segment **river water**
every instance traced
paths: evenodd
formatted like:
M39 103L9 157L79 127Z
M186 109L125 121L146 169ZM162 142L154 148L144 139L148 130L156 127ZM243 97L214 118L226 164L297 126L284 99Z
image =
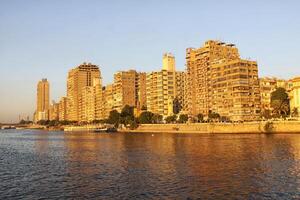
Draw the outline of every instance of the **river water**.
M236 135L228 134L205 135L201 134L159 134L136 133L128 134L118 133L114 134L70 133L40 131L0 130L0 199L300 199L300 135L294 134L271 135L247 134Z

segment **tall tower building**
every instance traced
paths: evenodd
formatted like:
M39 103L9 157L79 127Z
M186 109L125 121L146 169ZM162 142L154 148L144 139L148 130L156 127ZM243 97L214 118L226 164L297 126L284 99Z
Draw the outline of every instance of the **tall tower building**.
M35 121L44 120L48 120L49 101L49 82L46 80L48 79L43 79L37 83L37 105L35 115Z
M68 75L67 84L67 95L68 101L67 112L68 120L75 121L81 121L83 116L81 112L85 112L82 108L86 109L87 104L83 104L88 102L85 101L83 102L82 94L85 97L90 98L89 94L90 90L90 89L86 87L91 87L95 86L94 84L97 79L101 82L101 74L98 66L90 63L84 63L69 71ZM100 88L102 87L98 87L99 91L96 92L101 92ZM94 104L90 104L88 105L92 105Z
M163 66L161 71L147 73L146 88L147 92L146 96L147 100L147 110L152 112L158 114L165 116L169 116L173 114L173 102L177 94L176 90L177 84L176 79L177 81L177 75L176 77L177 72L175 70L175 58L172 54L168 53L163 55ZM178 80L180 76L178 73Z
M260 107L260 100L258 74L257 63L253 61L241 60L237 48L232 44L228 44L218 41L208 40L203 47L196 49L192 48L188 48L186 52L187 80L186 87L186 93L187 109L189 113L194 116L201 113L206 116L211 112L216 112L223 116L237 121L242 120L254 120L259 117Z

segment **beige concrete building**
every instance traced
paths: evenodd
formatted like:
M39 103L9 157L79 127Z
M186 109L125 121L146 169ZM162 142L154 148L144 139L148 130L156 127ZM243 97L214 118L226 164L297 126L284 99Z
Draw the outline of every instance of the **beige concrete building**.
M62 97L59 102L59 120L62 121L68 120L67 113L67 97Z
M113 100L114 98L113 108L119 112L121 112L122 108L126 105L132 106L138 109L139 111L142 107L146 107L146 73L139 73L134 70L130 70L128 71L120 71L114 74L114 81L112 89L113 89Z
M103 96L102 87L102 83L101 79L95 79L94 86L95 102L95 120L99 120L104 119L104 113Z
M139 72L137 75L136 87L137 93L136 91L137 97L136 96L137 101L137 105L136 106L138 111L140 111L142 109L147 108L146 87L146 79L147 77L145 72Z
M109 117L109 114L111 110L113 110L114 105L113 88L113 84L109 84L102 88L102 92L103 96L102 95L103 103L103 118L106 119Z
M215 112L234 121L254 120L259 118L260 110L260 100L258 74L257 63L253 61L244 60L240 59L238 49L232 44L228 44L218 41L208 40L210 41L205 42L204 46L197 49L193 48L188 48L186 52L187 77L186 90L187 112L194 117L200 113L207 117L210 112Z
M256 61L251 61L239 59L236 60L221 62L217 64L213 64L211 68L212 72L212 88L211 86L212 94L212 104L210 110L230 119L234 121L250 121L257 120L260 116L260 95L257 65Z
M186 79L186 72L177 71L176 73L175 71L176 76L175 87L176 91L176 95L175 96L178 100L180 105L181 111L181 113L185 113L184 110L184 109L186 106L185 95Z
M259 79L260 85L261 104L261 107L262 111L267 110L271 110L271 93L280 87L285 88L287 91L288 89L288 83L286 80L280 79L273 77L264 77Z
M49 116L48 117L49 103L49 87L50 89L49 82L46 80L48 79L43 79L37 83L37 104L35 115L35 120L33 121L48 120Z
M114 98L114 102L113 109L118 110L116 111L121 112L122 108L126 105L132 106L136 107L137 103L137 92L136 88L137 82L136 84L137 76L137 72L134 70L131 70L127 71L120 71L114 74L113 93Z
M175 58L171 53L167 53L163 55L163 66L161 71L147 73L146 87L147 93L146 92L147 102L147 110L151 112L165 116L173 115L173 102L178 93L179 95L183 95L183 88L182 83L183 85L184 76L182 72L175 72ZM179 97L181 102L183 102L183 96Z
M49 120L59 120L59 103L56 103L54 100L51 105L49 107Z
M91 113L88 110L96 109L88 107L96 104L95 103L91 104L90 99L90 94L92 89L87 87L95 87L95 80L99 80L101 84L101 74L98 66L90 63L84 63L69 71L68 75L67 86L67 91L68 105L67 112L68 120L73 121L85 121L92 116L86 113ZM98 87L98 89L102 87Z
M296 77L290 80L291 86L290 93L289 91L290 103L290 108L292 114L296 108L299 116L300 110L300 77Z
M80 116L79 117L79 121L91 122L96 119L96 109L95 104L96 106L95 99L96 101L95 92L95 88L92 86L86 86L81 89L81 94L79 97L79 112Z

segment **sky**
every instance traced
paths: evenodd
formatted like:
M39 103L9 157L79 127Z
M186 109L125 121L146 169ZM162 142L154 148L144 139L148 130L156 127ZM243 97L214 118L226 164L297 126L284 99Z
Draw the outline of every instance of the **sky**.
M111 83L115 72L119 70L135 69L139 71L146 71L160 70L162 63L162 56L164 52L172 52L176 58L176 69L185 70L185 50L189 47L201 47L206 40L213 39L236 44L242 58L258 61L259 76L274 76L287 79L300 75L300 1L283 0L254 0L250 1L230 0L190 1L168 0L118 0L77 0L25 0L0 0L0 122L15 122L19 120L19 116L24 117L28 115L32 118L36 103L36 86L38 81L43 78L47 78L50 83L51 100L58 101L61 96L66 96L66 80L68 70L75 67L84 62L90 62L99 66L102 74L104 84Z

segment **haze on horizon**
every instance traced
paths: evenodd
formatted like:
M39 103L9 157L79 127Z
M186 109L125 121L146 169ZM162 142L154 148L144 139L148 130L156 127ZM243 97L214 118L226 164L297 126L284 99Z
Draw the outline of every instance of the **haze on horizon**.
M50 1L34 1L0 0L0 7L0 91L1 95L0 104L0 122L17 122L19 115L32 117L36 105L36 86L38 81L43 78L47 78L50 83L51 99L56 100L66 95L66 79L68 70L84 62L91 62L100 66L104 84L111 83L114 73L119 70L134 69L140 71L150 71L160 69L163 52L172 52L176 58L176 66L178 70L185 70L185 50L189 47L201 47L206 40L215 39L236 44L242 57L258 61L260 77L265 76L275 76L287 79L300 75L299 59L300 45L300 1L285 1L273 0L244 2L231 0L227 1L142 1L135 0L127 1L73 1L69 0L63 1L56 0Z

